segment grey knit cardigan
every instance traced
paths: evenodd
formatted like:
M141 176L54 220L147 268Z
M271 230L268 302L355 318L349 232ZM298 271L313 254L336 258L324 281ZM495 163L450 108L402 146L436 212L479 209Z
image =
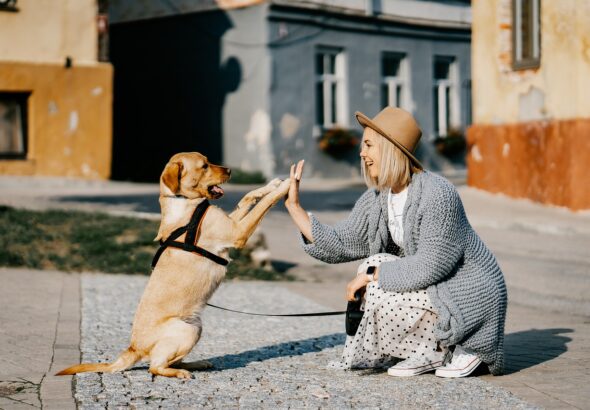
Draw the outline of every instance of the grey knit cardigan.
M368 189L357 201L349 216L332 227L321 223L311 214L313 244L301 238L303 248L310 256L328 263L340 263L361 259L388 250L403 258L383 263L379 271L379 284L385 291L402 292L426 289L438 314L435 335L443 346L451 346L457 344L474 351L482 361L488 365L491 373L497 375L502 373L504 362L504 330L507 302L507 293L503 276L495 258L469 224L458 192L448 180L427 171L413 174L403 214L404 241L402 249L392 246L388 229L387 192Z

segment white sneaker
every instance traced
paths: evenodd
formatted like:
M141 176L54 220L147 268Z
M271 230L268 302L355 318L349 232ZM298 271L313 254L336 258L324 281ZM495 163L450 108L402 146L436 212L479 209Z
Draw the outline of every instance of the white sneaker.
M430 372L435 370L443 365L443 355L435 355L435 357L413 356L396 364L388 369L388 374L392 376L403 377L408 377Z
M476 355L465 350L460 345L456 345L450 363L437 369L435 375L440 377L449 378L465 377L472 373L482 362Z

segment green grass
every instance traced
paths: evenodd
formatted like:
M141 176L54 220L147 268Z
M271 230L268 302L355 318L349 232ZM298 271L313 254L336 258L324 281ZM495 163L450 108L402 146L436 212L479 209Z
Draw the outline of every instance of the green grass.
M151 270L151 260L159 245L153 241L158 229L158 222L141 219L111 216L106 214L56 210L44 211L29 211L0 206L0 266L23 267L38 269L52 269L73 272L87 271L138 274L149 274ZM227 278L271 280L291 279L286 275L272 270L265 270L254 266L248 252L232 250L230 255L233 260L228 267Z
M264 176L261 171L246 171L236 168L232 168L231 178L229 182L236 184L261 184L266 182L266 178Z

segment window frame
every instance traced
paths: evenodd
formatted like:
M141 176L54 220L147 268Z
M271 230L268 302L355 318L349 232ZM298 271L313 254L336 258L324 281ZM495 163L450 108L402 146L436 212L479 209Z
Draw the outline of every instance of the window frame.
M402 108L407 111L411 111L411 95L409 61L406 53L389 51L385 51L381 53L381 85L387 87L387 105ZM399 63L397 76L387 76L383 71L383 63L386 57L392 57L398 59ZM400 90L400 100L395 104L391 104L392 100L392 88L397 91L396 86L399 86ZM382 94L381 99L381 105L383 105L384 97ZM397 92L395 99L397 100ZM381 92L383 93L383 88Z
M340 128L348 128L348 110L347 85L346 54L344 49L339 47L319 46L315 49L314 56L315 86L315 91L317 94L318 85L322 83L322 98L323 106L321 107L322 111L323 123L320 123L319 113L320 107L317 106L319 99L316 94L316 116L315 120L316 126L322 129ZM315 66L315 60L319 55L323 55L322 68L322 73L319 74ZM326 72L329 56L334 56L334 74ZM336 98L335 103L332 99L331 86L335 84L336 90L335 94ZM335 112L332 112L332 106L335 106ZM330 121L333 116L335 118L335 122Z
M4 152L0 151L0 160L18 160L27 159L28 155L29 141L28 118L29 106L29 99L31 92L0 91L0 99L11 99L17 102L20 108L20 120L22 140L22 152L14 153L16 152Z
M541 0L512 0L512 66L513 70L519 70L539 68L541 59ZM531 1L532 11L529 22L531 26L531 36L533 44L533 57L529 58L522 58L522 39L520 27L521 27L521 17L522 3L525 1Z
M436 100L433 99L433 106L436 116L434 119L434 128L435 138L444 138L448 136L451 129L461 127L460 111L461 105L461 101L459 87L460 82L458 64L458 60L455 56L435 55L433 59L433 91L436 90ZM435 66L438 61L442 61L448 64L448 76L444 79L439 79L435 78ZM446 95L446 90L448 90L449 100L447 106ZM443 104L445 111L441 110L441 100Z

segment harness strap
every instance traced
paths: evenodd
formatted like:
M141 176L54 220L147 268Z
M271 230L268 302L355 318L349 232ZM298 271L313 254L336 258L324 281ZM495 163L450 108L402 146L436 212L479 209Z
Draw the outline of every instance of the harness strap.
M190 252L198 254L211 260L223 266L230 264L227 260L204 249L196 245L200 232L200 226L210 204L207 200L203 200L197 207L193 213L189 222L186 226L180 227L173 231L165 241L160 241L160 247L156 252L152 261L152 268L154 268L163 252L168 247L175 247ZM186 232L185 242L179 242L175 240Z

